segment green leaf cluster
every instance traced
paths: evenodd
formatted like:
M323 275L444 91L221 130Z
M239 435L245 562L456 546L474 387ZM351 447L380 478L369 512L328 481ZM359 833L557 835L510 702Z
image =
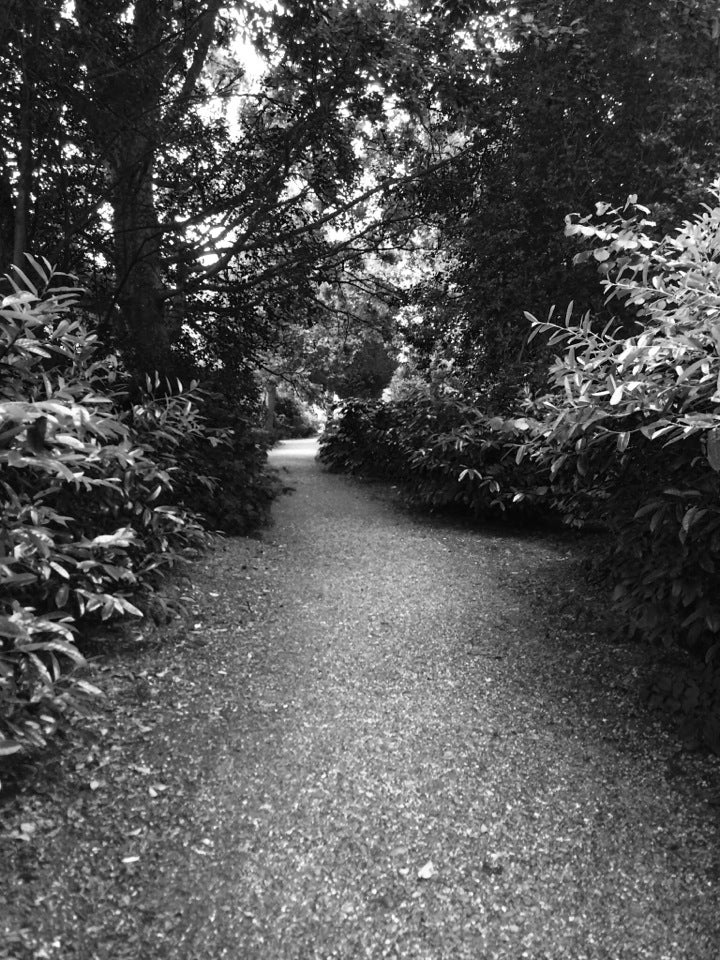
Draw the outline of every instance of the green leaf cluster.
M535 424L529 417L507 418L486 416L456 390L441 384L430 385L420 382L411 386L397 399L385 401L349 401L341 406L327 426L320 440L320 459L332 469L367 475L391 478L400 482L409 502L423 510L459 510L476 518L499 516L536 518L548 511L548 488L540 466L534 473L518 465L518 453Z
M548 334L550 345L561 350L551 369L552 392L538 402L543 424L527 451L529 457L548 466L557 500L570 522L581 523L590 517L604 522L613 536L607 571L613 585L613 600L625 614L631 630L660 644L681 644L711 659L720 648L720 599L717 592L720 552L720 183L714 184L714 202L676 230L656 240L648 213L632 196L622 210L599 203L596 218L568 219L567 234L585 238L590 245L578 258L593 258L601 265L608 302L617 301L637 318L634 330L620 327L595 330L590 314L575 321L570 308L564 322L532 320L535 332Z
M98 692L83 676L84 661L77 642L85 623L141 616L168 569L203 546L207 537L195 516L180 503L175 481L188 471L182 453L189 446L225 442L223 434L206 436L195 391L150 381L132 399L114 357L104 355L100 343L76 314L78 291L65 285L47 261L29 260L28 274L18 269L11 281L14 291L0 302L0 756L42 744L60 722Z

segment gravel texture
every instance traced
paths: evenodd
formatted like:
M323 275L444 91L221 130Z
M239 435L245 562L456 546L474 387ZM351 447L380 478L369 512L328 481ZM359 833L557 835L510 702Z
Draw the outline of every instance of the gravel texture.
M611 644L602 611L576 603L575 554L568 540L417 519L395 506L389 488L327 474L314 462L314 441L285 441L272 456L296 491L275 507L275 525L260 539L222 541L187 592L195 614L169 647L140 647L130 670L117 657L100 665L120 704L98 736L69 752L45 795L33 784L9 804L0 850L16 883L0 887L0 959L353 960L360 958L411 960L716 960L720 954L720 762L707 754L689 752L671 729L639 707L636 689L644 661L637 648Z

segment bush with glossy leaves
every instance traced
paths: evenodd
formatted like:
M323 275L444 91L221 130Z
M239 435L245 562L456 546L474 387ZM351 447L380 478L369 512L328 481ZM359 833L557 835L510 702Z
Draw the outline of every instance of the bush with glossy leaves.
M720 650L720 597L717 586L720 569L720 205L709 206L671 235L653 239L648 211L631 200L622 211L598 204L599 221L569 219L567 232L590 239L594 246L580 257L593 257L604 267L606 293L637 313L637 329L595 330L591 319L539 322L531 317L536 332L549 333L550 343L562 350L551 370L554 391L541 401L545 425L527 454L547 464L562 508L571 521L580 522L590 517L604 521L613 536L606 569L614 587L613 598L624 614L631 631L662 645L681 644L711 662Z
M84 708L97 691L82 674L83 659L77 640L84 623L141 616L169 568L203 548L207 537L193 514L179 504L175 484L187 445L225 441L222 436L207 437L198 408L199 396L180 387L173 396L149 382L143 395L131 404L120 378L116 359L105 356L95 336L73 314L79 292L63 284L48 263L28 258L31 277L18 270L11 281L14 289L0 306L0 756L45 744L46 737L70 713Z
M544 516L549 510L548 485L539 467L531 472L517 465L517 453L535 426L531 417L506 418L486 416L456 391L441 384L429 385L416 382L394 401L350 401L341 406L321 437L320 459L333 468L366 475L391 478L401 483L408 501L419 508L433 510L458 510L475 518L509 516L520 518Z

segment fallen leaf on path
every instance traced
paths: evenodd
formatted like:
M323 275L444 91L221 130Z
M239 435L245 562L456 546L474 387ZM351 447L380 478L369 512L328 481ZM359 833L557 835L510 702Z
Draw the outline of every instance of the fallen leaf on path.
M417 876L419 880L429 880L437 874L437 870L432 860L428 860L419 870Z

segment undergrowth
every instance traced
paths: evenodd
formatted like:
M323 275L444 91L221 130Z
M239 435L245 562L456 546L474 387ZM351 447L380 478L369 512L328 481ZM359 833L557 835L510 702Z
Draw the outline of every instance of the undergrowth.
M0 758L44 746L49 736L73 714L86 711L100 692L89 680L82 651L82 635L95 624L140 616L159 603L159 589L170 568L197 555L208 543L207 525L243 532L263 518L272 494L263 474L264 450L243 428L247 420L226 409L224 422L209 425L202 409L209 399L195 386L147 381L140 393L130 391L117 358L108 352L76 314L79 293L46 262L29 257L27 273L17 269L10 280L13 291L0 304Z

